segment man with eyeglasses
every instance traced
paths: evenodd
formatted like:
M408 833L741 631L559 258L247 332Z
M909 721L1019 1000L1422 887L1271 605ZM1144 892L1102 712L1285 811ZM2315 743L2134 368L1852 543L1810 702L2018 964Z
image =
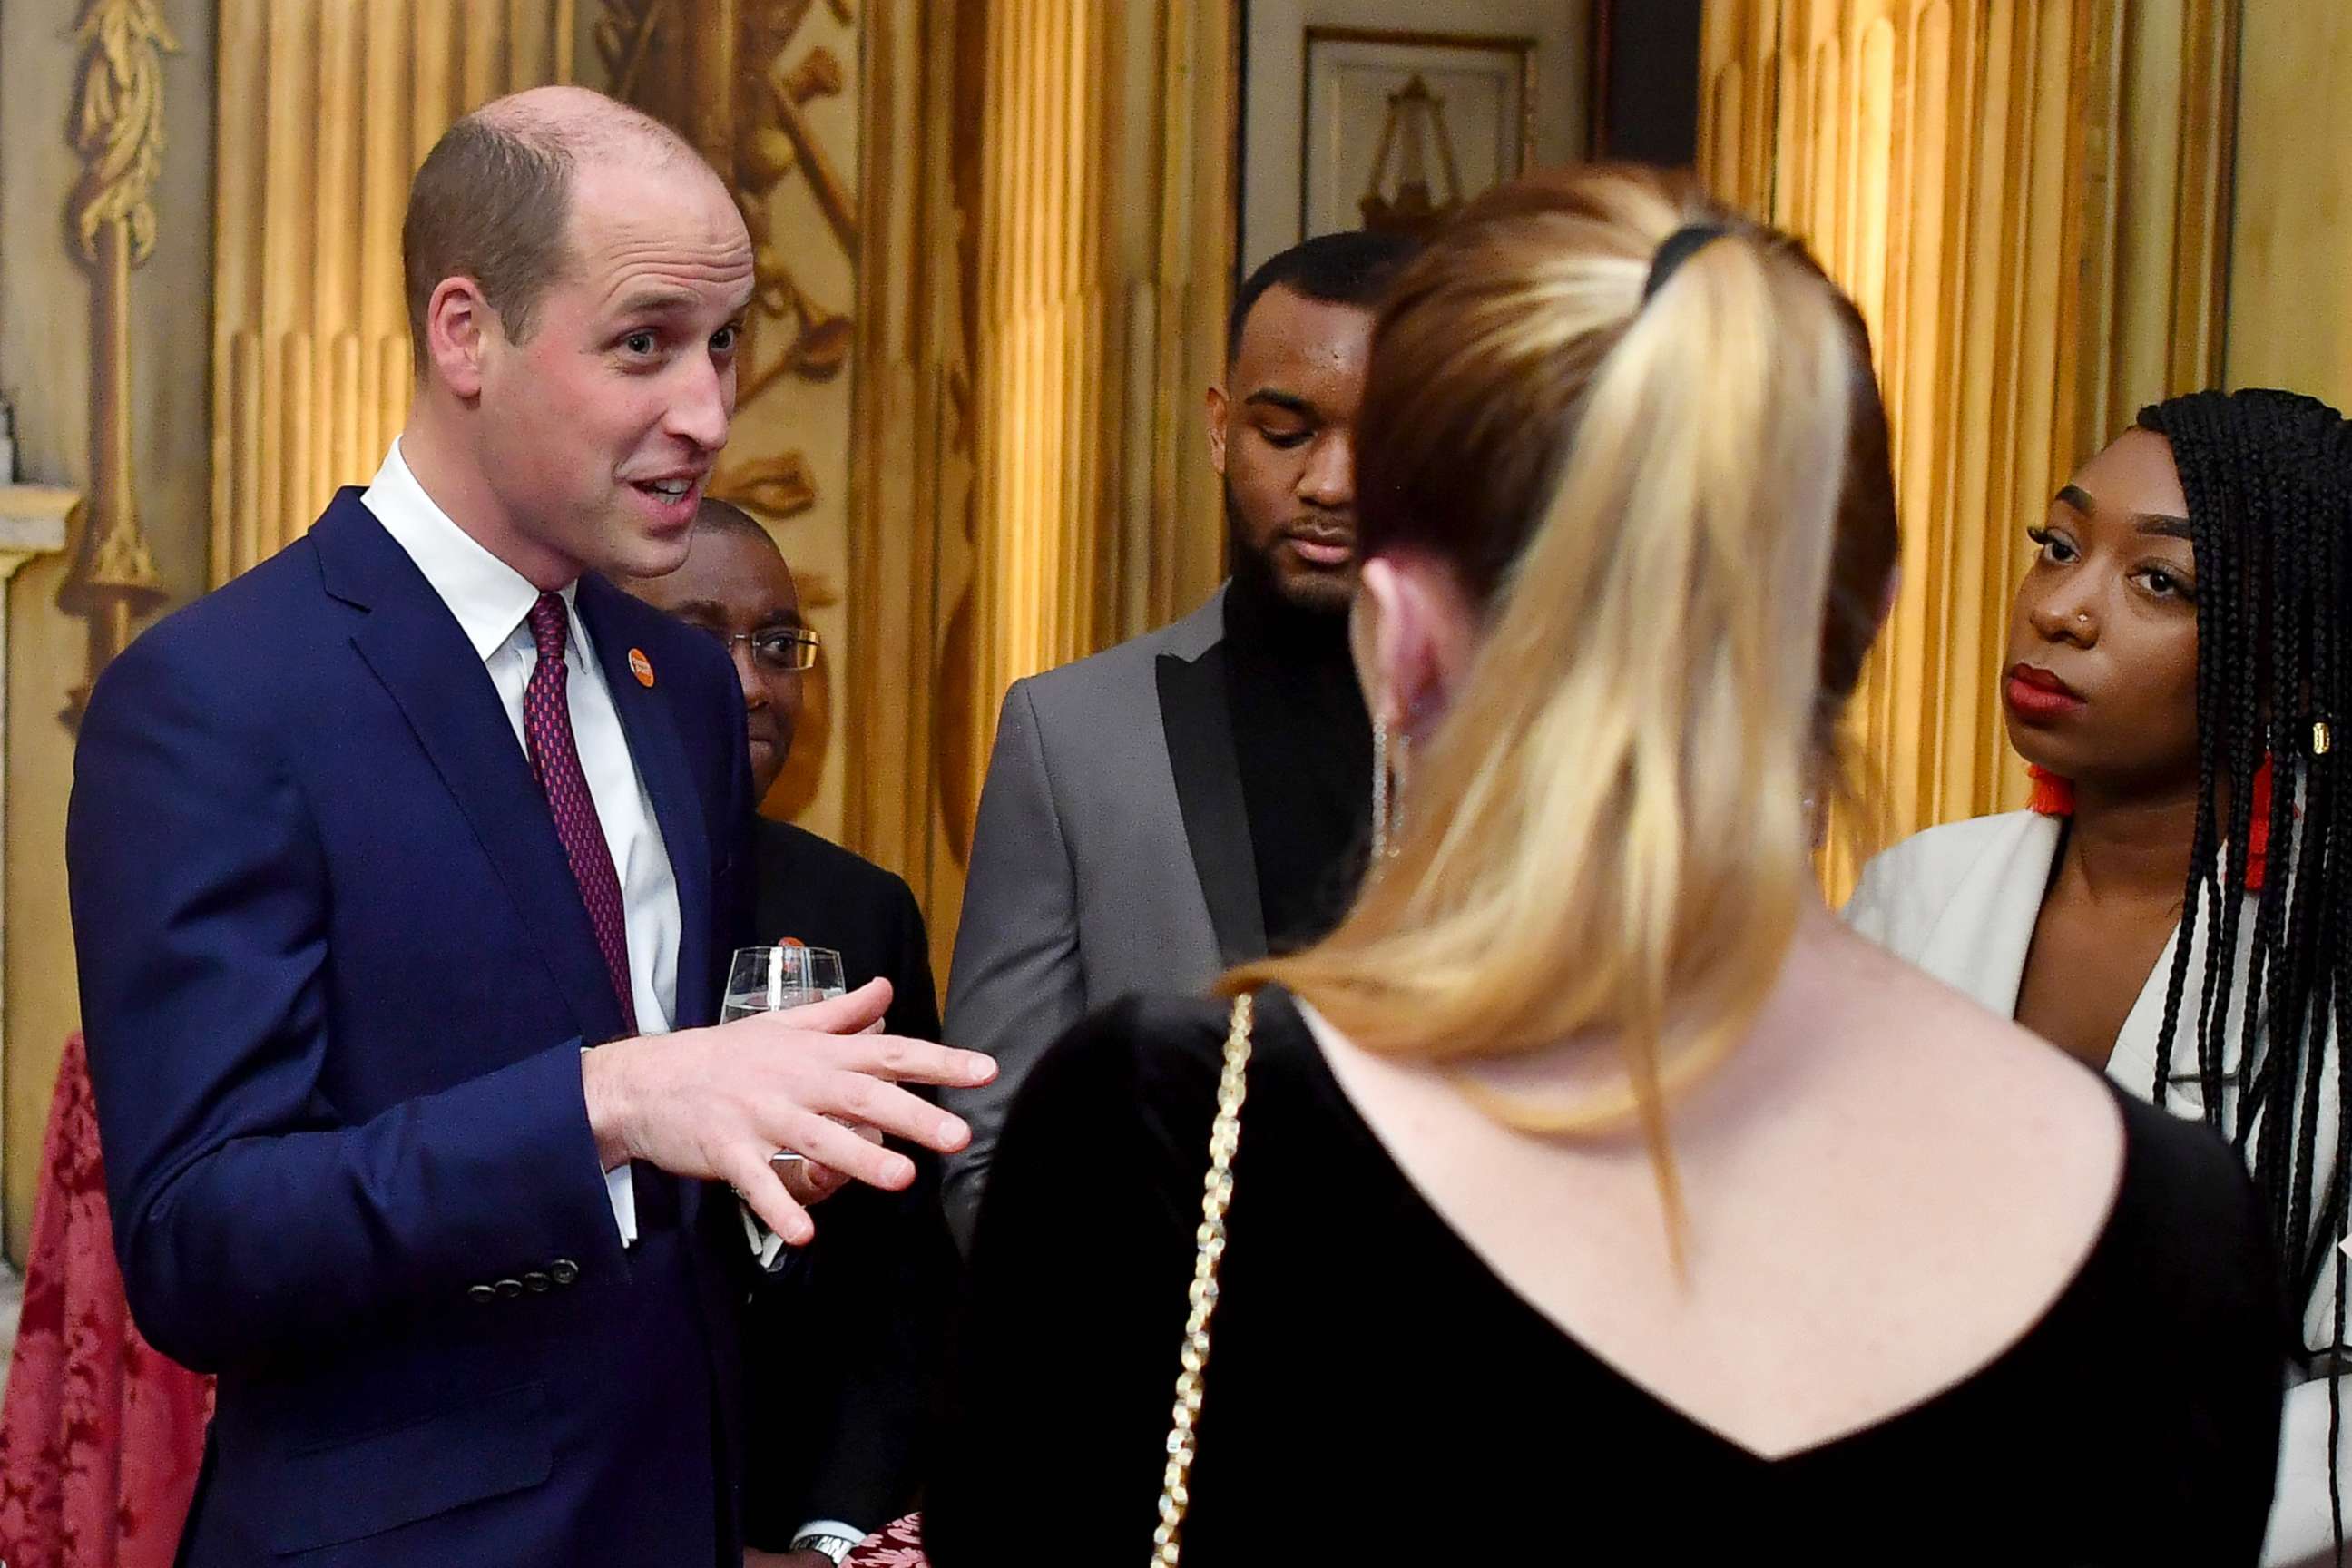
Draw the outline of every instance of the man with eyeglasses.
M793 1386L796 1399L788 1418L751 1422L742 1496L749 1542L790 1551L779 1558L752 1553L746 1562L819 1568L914 1504L918 1458L930 1408L956 1256L940 1215L936 1158L897 1143L919 1166L916 1183L898 1194L852 1184L827 1201L819 1237L777 1278L763 1284L747 1313L744 1353L750 1386ZM804 679L821 656L820 639L803 616L794 579L768 530L731 503L703 500L684 563L665 576L625 582L636 596L720 641L731 655L744 699L754 801L765 799L784 770L803 709ZM800 826L761 816L754 819L755 933L761 942L795 941L840 951L850 986L881 976L894 987L885 1027L891 1034L937 1040L940 1026L925 922L903 879Z

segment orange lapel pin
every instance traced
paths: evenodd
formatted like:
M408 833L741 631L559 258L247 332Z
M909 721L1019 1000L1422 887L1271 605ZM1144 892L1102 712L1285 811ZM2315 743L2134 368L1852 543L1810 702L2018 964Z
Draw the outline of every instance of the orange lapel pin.
M651 662L640 648L632 647L627 656L629 667L641 687L651 688L655 683L655 674Z

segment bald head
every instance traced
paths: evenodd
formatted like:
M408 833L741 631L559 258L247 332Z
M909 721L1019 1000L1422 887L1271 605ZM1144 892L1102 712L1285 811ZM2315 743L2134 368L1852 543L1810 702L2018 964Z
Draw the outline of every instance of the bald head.
M706 497L698 506L696 516L697 536L728 535L745 542L756 550L764 550L782 559L781 548L766 527L733 502L715 497Z
M404 279L415 361L421 375L426 367L425 319L435 291L446 279L473 278L510 342L521 342L530 335L535 308L548 289L565 276L572 259L571 224L573 184L580 169L606 162L677 166L716 183L717 177L679 133L647 114L586 88L539 87L493 100L457 121L437 142L413 180L403 231Z

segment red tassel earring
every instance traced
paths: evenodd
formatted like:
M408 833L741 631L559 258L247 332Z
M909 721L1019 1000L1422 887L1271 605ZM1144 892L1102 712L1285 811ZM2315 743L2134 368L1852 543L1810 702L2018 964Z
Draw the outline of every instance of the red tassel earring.
M2259 893L2264 885L2273 792L2273 771L2271 760L2266 756L2252 780L2247 848L2248 864L2246 891ZM2028 809L2042 816L2072 816L2075 806L2073 781L2030 763L2027 770L2032 785Z
M2036 814L2047 816L2071 816L2074 808L2074 786L2071 780L2030 763L2027 770L2032 785L2028 808Z

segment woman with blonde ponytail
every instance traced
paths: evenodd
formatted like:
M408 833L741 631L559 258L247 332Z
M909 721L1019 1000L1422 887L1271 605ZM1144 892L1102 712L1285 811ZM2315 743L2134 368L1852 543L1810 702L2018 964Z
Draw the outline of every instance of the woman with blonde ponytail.
M1487 1552L1526 1562L1708 1562L1773 1550L1818 1563L2252 1563L2263 1531L2283 1366L2265 1338L2283 1321L2262 1213L2240 1167L2207 1132L2146 1108L1847 931L1824 908L1809 869L1813 802L1841 783L1832 738L1884 605L1895 549L1885 426L1859 317L1801 248L1650 171L1600 167L1518 182L1475 202L1402 277L1379 316L1359 433L1357 660L1388 767L1370 873L1350 915L1320 944L1229 975L1225 1001L1129 1000L1076 1027L1042 1063L1011 1117L979 1227L949 1436L935 1462L926 1535L937 1564L1378 1563ZM2127 1491L2170 1500L2161 1510L2097 1506Z

